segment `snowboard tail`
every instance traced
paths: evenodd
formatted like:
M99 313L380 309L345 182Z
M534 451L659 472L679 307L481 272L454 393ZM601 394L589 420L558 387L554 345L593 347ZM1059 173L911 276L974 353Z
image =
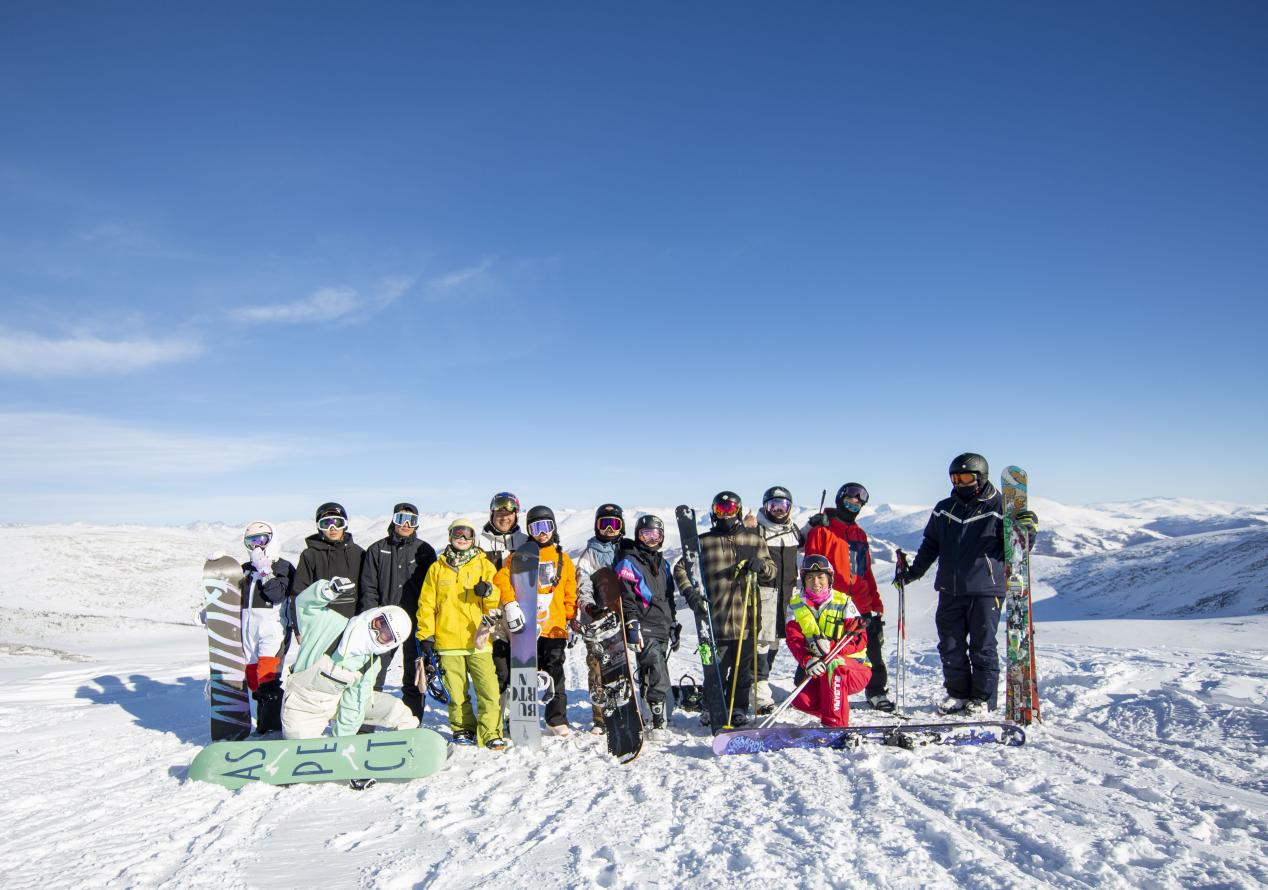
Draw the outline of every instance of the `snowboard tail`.
M1040 712L1035 664L1030 567L1030 540L1014 526L1014 518L1018 512L1028 509L1028 477L1025 471L1015 466L1009 466L1002 472L1001 479L1006 545L1006 694L1005 717L1026 726L1040 719Z
M847 750L865 743L881 744L911 749L932 745L964 746L994 744L1020 747L1025 741L1024 728L1010 721L970 721L938 723L838 727L776 726L719 733L713 740L713 750L716 755L771 752L788 749L811 749L824 748Z
M209 558L203 568L204 610L209 643L210 732L213 741L244 738L251 733L250 705L245 673L246 662L242 640L242 586L244 578L240 564L229 555Z
M586 646L599 663L602 689L597 703L603 711L608 751L623 763L629 763L640 753L643 742L643 725L635 673L631 665L626 640L621 581L611 567L601 567L592 574L596 600L607 612L586 629Z
M256 740L215 742L198 753L189 769L189 778L236 789L255 782L278 785L314 782L359 780L402 781L426 777L442 769L450 751L449 743L431 729L415 729L303 740Z

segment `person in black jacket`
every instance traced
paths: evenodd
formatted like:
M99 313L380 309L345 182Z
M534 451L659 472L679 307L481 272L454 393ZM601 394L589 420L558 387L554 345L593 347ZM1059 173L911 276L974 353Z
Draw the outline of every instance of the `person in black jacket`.
M614 570L622 582L622 607L626 624L627 642L636 651L641 691L652 713L652 729L647 738L653 741L663 740L671 708L671 683L667 661L669 652L677 650L682 627L676 620L675 586L669 566L660 551L664 541L664 526L658 516L647 514L637 520L634 544L618 552Z
M359 579L364 550L354 542L349 530L347 514L342 505L329 501L316 510L317 533L306 538L307 547L302 553L290 587L289 606L293 608L296 596L316 581L336 578ZM356 615L356 600L350 597L347 602L338 602L330 607L346 618ZM291 627L298 627L293 614Z
M937 503L925 527L923 541L907 572L900 579L904 584L922 577L936 559L938 564L934 585L939 595L935 617L946 695L938 707L943 713L962 712L975 714L995 708L999 670L997 647L998 622L1005 595L1005 544L1002 497L989 480L989 467L985 458L972 452L955 457L949 468L953 495ZM1032 511L1018 512L1016 522L1033 533L1038 531L1038 519Z
M411 617L411 632L399 648L403 659L402 700L413 714L421 720L424 712L425 695L415 684L417 650L416 641L418 601L426 572L437 558L434 548L417 536L419 513L414 504L403 502L395 505L386 537L370 545L363 560L358 593L358 614L380 606L398 605ZM390 665L396 655L394 650L380 656L380 669L374 684L374 691L381 691Z

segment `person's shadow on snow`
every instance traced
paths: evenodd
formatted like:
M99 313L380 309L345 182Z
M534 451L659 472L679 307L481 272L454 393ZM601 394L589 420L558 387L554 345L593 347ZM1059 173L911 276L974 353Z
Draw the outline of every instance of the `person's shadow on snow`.
M102 675L91 679L78 688L75 696L103 706L118 706L135 718L135 723L143 728L175 734L183 742L206 744L210 737L209 711L204 696L204 680L192 677L181 677L174 683L158 682L145 675L134 674L126 678L113 675Z

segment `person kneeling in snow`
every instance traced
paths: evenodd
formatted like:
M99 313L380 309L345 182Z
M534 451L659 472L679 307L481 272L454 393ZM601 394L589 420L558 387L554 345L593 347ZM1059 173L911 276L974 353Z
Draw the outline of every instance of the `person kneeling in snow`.
M298 595L296 605L298 628L302 644L286 685L282 715L284 738L319 738L333 717L335 736L355 735L364 723L395 730L418 727L419 721L401 700L373 689L380 667L380 655L391 651L410 636L411 624L406 612L398 606L375 607L350 619L340 613L355 601L356 586L349 578L337 577L312 583Z
M818 717L823 726L849 726L849 696L864 689L871 676L871 668L866 659L866 635L862 617L847 594L833 590L833 570L831 562L821 554L805 557L801 572L802 588L794 593L790 603L792 618L786 625L786 642L802 671L811 678L792 703L793 707Z

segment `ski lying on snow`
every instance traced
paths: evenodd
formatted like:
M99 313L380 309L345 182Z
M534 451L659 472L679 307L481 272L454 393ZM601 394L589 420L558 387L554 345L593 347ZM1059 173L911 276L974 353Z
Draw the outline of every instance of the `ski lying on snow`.
M804 726L778 726L722 732L715 736L712 747L716 755L769 752L792 748L813 749L817 748L850 749L864 743L885 744L909 749L931 745L962 746L992 744L1019 746L1025 743L1025 732L1020 726L1009 721L949 721L936 723L909 723L840 727Z

